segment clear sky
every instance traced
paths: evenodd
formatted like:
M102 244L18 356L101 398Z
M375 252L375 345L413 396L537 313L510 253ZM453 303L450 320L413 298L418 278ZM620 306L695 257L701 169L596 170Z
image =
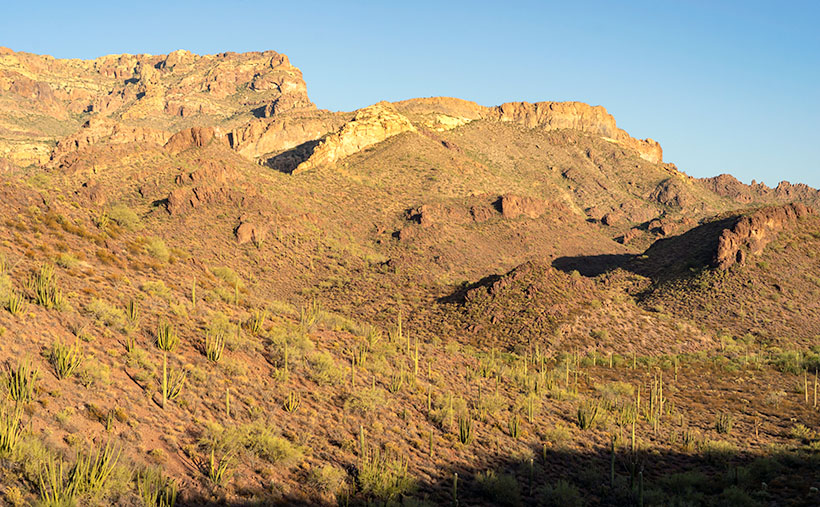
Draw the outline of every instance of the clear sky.
M321 109L350 110L383 100L442 95L460 97L488 106L514 100L576 100L607 107L620 126L636 137L651 137L663 144L665 159L695 177L730 172L746 183L753 179L772 185L783 179L820 186L820 2L788 1L603 1L519 2L447 1L316 2L304 1L110 1L102 2L8 2L0 15L0 44L16 50L66 57L91 58L109 53L165 53L182 47L198 54L271 49L287 54L303 72L311 98Z

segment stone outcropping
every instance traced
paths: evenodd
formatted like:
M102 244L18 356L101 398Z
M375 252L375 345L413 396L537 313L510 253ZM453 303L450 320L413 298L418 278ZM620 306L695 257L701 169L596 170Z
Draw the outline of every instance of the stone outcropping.
M713 263L717 268L726 269L737 263L743 263L748 254L759 254L765 247L781 231L794 225L798 219L815 214L814 209L798 203L782 206L763 208L741 217L731 227L724 230L719 237L718 244Z
M330 165L343 158L353 154L367 147L404 132L413 132L417 130L406 117L398 113L390 104L382 102L359 110L351 121L346 123L335 133L328 136L318 144L309 158L297 166L292 174L297 174L324 165Z
M535 103L519 102L510 102L490 109L486 117L494 120L515 122L529 128L542 128L547 130L564 129L573 129L598 135L606 139L633 149L644 159L652 163L662 163L662 149L659 143L651 139L640 140L632 138L628 133L618 128L614 118L601 106L593 106L578 102L539 102Z
M718 195L743 203L749 203L774 200L778 201L793 201L797 200L814 205L820 204L820 191L802 183L794 184L783 180L774 188L769 187L763 183L753 181L748 185L741 182L729 174L722 174L716 177L704 178L699 180L707 189Z
M58 140L66 138L61 147L63 151L75 141L82 145L89 132L77 133L77 139L71 139L81 125L80 115L94 115L94 121L111 120L121 124L121 132L143 128L147 124L164 131L173 131L190 123L189 117L206 114L208 123L219 125L241 114L277 115L289 112L316 109L308 98L301 72L291 64L286 56L272 51L241 53L226 53L200 56L181 50L165 55L108 55L93 60L61 59L0 48L0 130L3 134L0 144L0 154L22 165L47 163L51 158L64 156L64 151L52 156L51 149Z
M539 199L511 194L506 194L499 197L499 207L504 218L513 219L521 216L525 216L529 218L538 218L546 212L547 208L547 203Z
M206 146L215 140L221 142L227 146L227 142L217 128L211 127L192 127L178 132L169 138L165 145L165 149L171 153L178 153L187 149Z
M129 126L110 120L102 118L92 118L85 123L80 130L58 141L51 155L51 160L56 163L66 155L72 152L89 148L99 143L104 142L108 144L147 143L163 146L170 137L170 133L160 130L143 127Z

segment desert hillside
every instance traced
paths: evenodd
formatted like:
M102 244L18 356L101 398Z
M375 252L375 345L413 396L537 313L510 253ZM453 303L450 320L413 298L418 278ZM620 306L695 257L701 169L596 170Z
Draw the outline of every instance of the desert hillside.
M63 60L0 48L0 386L0 493L8 505L813 505L819 504L817 374L820 363L820 224L818 191L802 184L746 185L729 175L697 180L664 159L659 142L631 137L603 107L574 102L516 102L490 106L444 96L380 103L345 113L316 108L299 69L275 51L199 56L183 50L164 55L111 55L91 60Z

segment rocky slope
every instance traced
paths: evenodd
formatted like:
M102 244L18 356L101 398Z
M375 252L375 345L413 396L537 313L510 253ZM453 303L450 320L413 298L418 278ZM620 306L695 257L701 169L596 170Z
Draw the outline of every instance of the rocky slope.
M50 156L49 143L75 131L91 115L98 121L108 117L129 127L149 125L171 130L192 122L221 123L235 117L270 116L290 111L316 108L308 98L301 72L288 61L287 57L272 51L241 54L229 53L201 56L182 50L166 55L111 55L91 60L64 60L0 48L0 153L21 164L44 164Z
M101 449L108 441L123 453L104 488L72 492L80 505L157 505L144 488L179 486L178 505L443 505L489 505L743 505L818 504L818 410L810 401L812 374L818 367L820 222L811 208L818 192L801 185L744 185L728 176L696 180L663 159L659 144L626 135L603 108L577 103L510 103L492 108L445 96L378 104L352 112L321 111L310 104L299 72L279 53L105 57L91 61L65 61L3 50L0 89L0 178L0 300L0 432L21 429L13 453L0 448L0 501L17 506L44 500L53 487L42 480L65 462L67 485L84 450ZM40 371L31 400L10 403L10 381L26 363ZM72 374L59 373L63 344L77 347L82 362ZM185 379L176 398L162 396L167 376ZM170 327L180 342L164 351L159 338Z

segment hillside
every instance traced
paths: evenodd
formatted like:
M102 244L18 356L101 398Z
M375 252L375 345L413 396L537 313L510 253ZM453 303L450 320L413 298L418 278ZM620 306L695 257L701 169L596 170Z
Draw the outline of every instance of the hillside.
M0 491L8 504L169 505L172 490L178 505L363 504L457 505L814 505L818 502L817 309L818 193L805 185L745 185L727 175L696 180L664 160L659 142L631 138L601 106L561 102L511 103L490 107L452 98L422 98L343 112L319 110L310 102L300 71L281 53L116 55L90 61L61 60L2 49L0 53L0 358L4 363L0 417ZM84 455L108 457L84 473Z

